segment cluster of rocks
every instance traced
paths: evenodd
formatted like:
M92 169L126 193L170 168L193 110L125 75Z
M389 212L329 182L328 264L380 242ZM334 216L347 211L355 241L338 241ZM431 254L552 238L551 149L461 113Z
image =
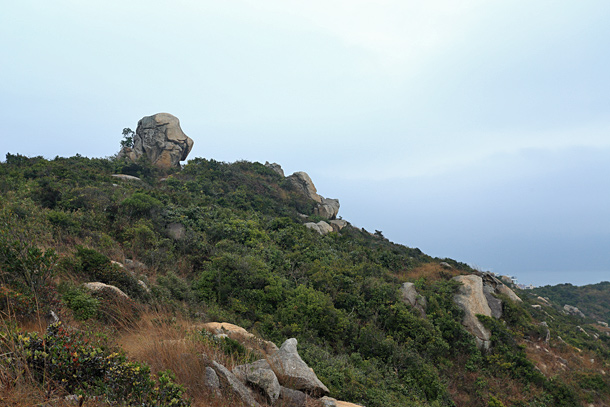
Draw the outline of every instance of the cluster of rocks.
M457 276L452 279L462 284L452 300L464 311L463 325L475 338L480 349L488 349L490 345L491 332L477 319L478 314L496 318L501 318L503 310L503 302L497 295L504 295L512 301L522 301L514 292L501 281L489 273L477 273ZM406 282L401 286L400 291L403 302L415 308L424 316L427 302L425 297L418 293L413 283Z
M580 311L577 307L571 305L565 304L563 308L564 313L570 315L577 316L583 318L585 318L585 314Z
M462 323L470 333L474 335L477 341L478 346L483 349L488 349L490 345L491 333L488 329L484 327L477 317L478 314L496 318L502 317L502 301L495 296L499 294L505 295L509 300L518 302L522 301L510 288L489 273L478 273L469 275L462 275L454 277L453 280L460 282L461 285L458 291L454 296L454 301L458 306L464 310L464 317Z
M185 161L193 146L194 142L182 130L178 118L168 113L159 113L154 115L143 117L138 123L136 131L133 139L133 147L123 147L117 158L124 159L135 162L141 157L146 156L153 165L160 168L180 167L180 161Z
M250 364L239 365L230 370L216 361L212 361L210 365L206 370L206 384L215 392L227 392L247 405L256 407L261 406L261 402L274 406L295 407L315 406L324 407L348 407L357 405L336 400L328 396L329 390L319 379L313 370L302 360L297 350L297 340L293 338L286 340L279 349L272 343L256 337L242 328L228 323L210 323L203 326L218 338L229 337L250 348L259 348L265 357Z
M347 222L341 219L337 219L337 215L340 207L339 199L326 198L318 194L315 186L309 175L305 172L300 172L296 172L286 178L295 190L307 198L317 202L314 210L314 214L329 220L329 222L324 221L320 221L316 223L310 222L305 223L305 226L317 232L322 235L335 231L339 231L347 225ZM283 177L285 173L279 164L266 162L265 166L271 169Z

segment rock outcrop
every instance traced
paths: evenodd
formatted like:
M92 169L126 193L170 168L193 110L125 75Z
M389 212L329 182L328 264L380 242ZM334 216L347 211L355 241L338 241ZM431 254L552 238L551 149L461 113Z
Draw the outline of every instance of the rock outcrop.
M229 389L245 404L251 407L260 407L260 405L254 398L247 387L237 379L235 375L224 366L214 361L212 363L212 367L218 376L223 387Z
M568 314L581 317L581 318L585 318L585 316L577 307L570 305L566 304L565 306L564 304L563 310Z
M333 398L328 397L324 397L320 399L321 404L322 403L323 407L363 407L363 406L356 404L351 403L337 400Z
M270 356L269 360L269 364L271 368L275 373L280 383L284 386L299 390L316 397L320 397L328 394L329 390L318 378L314 371L303 361L297 351L297 341L294 337L285 341L277 352Z
M319 195L313 182L307 173L303 172L296 172L286 178L289 180L296 191L308 198L313 200L318 203L314 209L314 214L324 217L330 220L335 219L338 213L340 206L338 199L325 198Z
M406 282L401 286L400 290L403 302L415 308L423 315L425 315L425 311L427 304L426 298L416 291L414 283Z
M273 405L281 395L281 387L275 374L270 367L268 363L267 364L258 362L258 363L238 366L233 369L234 375L243 382L259 390L267 399ZM261 362L265 362L264 358Z
M82 285L86 288L92 291L100 291L107 290L115 295L120 298L124 298L129 299L129 296L117 287L115 286L99 282L89 282Z
M264 165L283 177L285 177L284 171L280 165L281 164L273 163L269 163L267 160Z
M330 224L334 231L338 231L337 232L341 230L348 225L348 222L342 219L332 219L334 220L330 220Z
M142 118L138 123L137 129L134 138L134 148L124 147L119 154L118 158L128 159L135 162L142 156L146 156L153 165L160 168L180 167L180 162L186 159L193 146L193 141L182 130L178 118L168 113L160 113Z
M484 348L488 348L491 335L490 331L480 322L476 316L478 314L492 317L491 310L483 291L483 280L480 276L474 275L459 275L452 279L462 283L458 291L454 296L454 301L459 307L463 309L465 314L462 322L466 329L475 336L480 347Z
M305 223L305 226L316 231L317 232L321 235L324 235L329 233L333 231L334 230L332 226L327 223L323 221L319 221L321 222L315 223L311 222Z
M261 351L265 355L270 355L278 351L278 347L273 342L262 340L264 339L259 338L247 331L243 328L236 325L224 322L220 323L218 322L211 322L202 325L202 327L208 331L216 335L225 335L241 344L249 349Z

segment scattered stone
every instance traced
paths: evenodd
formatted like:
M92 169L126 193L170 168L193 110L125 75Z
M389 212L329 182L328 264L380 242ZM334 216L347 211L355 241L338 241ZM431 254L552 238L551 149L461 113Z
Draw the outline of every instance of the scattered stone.
M470 333L474 335L480 348L487 349L490 343L491 334L489 330L483 326L476 316L478 314L487 316L491 316L491 311L486 298L483 292L483 281L481 277L476 275L459 275L452 279L462 284L454 296L454 301L465 313L462 323Z
M134 139L134 148L124 147L118 155L118 159L126 159L136 162L141 156L146 156L153 165L160 168L180 167L180 162L186 159L191 150L194 143L181 129L178 118L168 113L159 113L154 115L144 117L139 121Z
M545 343L549 343L550 339L550 330L546 321L544 321L539 324L544 327L545 327L545 337L544 339Z
M598 324L604 326L604 327L608 327L608 323L606 322L601 321L597 321Z
M97 291L108 290L112 292L118 296L121 297L129 299L129 296L117 287L112 285L108 285L100 282L91 282L87 283L84 283L83 286L88 289L93 291Z
M141 280L138 280L137 282L138 284L145 292L150 294L151 291L145 282Z
M284 342L278 351L269 357L269 364L275 373L280 383L284 386L289 386L293 389L303 391L315 397L320 397L328 394L329 390L318 378L315 373L301 358L297 351L297 339L291 338Z
M131 270L144 270L148 268L145 264L135 260L129 259L125 259L124 266Z
M230 390L245 404L251 407L260 407L260 405L251 394L249 389L242 383L224 366L215 361L212 362L212 367L216 373L222 386Z
M503 283L508 284L513 284L513 279L510 277L505 275L501 275L503 276L500 276L500 279Z
M439 265L444 268L447 269L453 269L454 267L450 264L446 262L440 262Z
M321 235L324 235L329 233L333 231L333 227L324 221L321 221L317 223L309 222L304 224L306 227L316 231L317 232Z
M540 309L542 308L541 305L537 304L534 304L530 306L535 309Z
M175 222L167 225L166 230L168 234L172 239L177 240L183 240L186 235L186 230L185 226L180 223L175 223Z
M401 286L400 290L403 302L415 308L423 315L425 315L425 310L427 306L427 302L425 297L418 293L415 287L414 283L406 282Z
M267 363L266 367L259 364L250 364L248 365L242 365L232 369L235 376L243 382L247 383L260 390L270 403L274 404L280 396L280 385L276 376Z
M120 179L124 181L142 181L140 178L133 176L125 174L114 174L111 176Z
M283 177L285 177L284 172L282 168L279 164L275 163L269 163L267 160L264 165Z
M205 385L209 388L215 391L219 391L220 389L220 381L216 372L214 369L208 366L207 368L206 366L205 377Z
M306 407L308 399L307 395L301 391L295 390L282 386L280 392L281 407Z
M314 209L314 214L318 215L331 220L335 219L338 213L340 206L338 199L334 199L321 197L321 202Z
M342 219L334 219L329 222L334 231L338 232L347 226L348 222Z
M47 325L48 326L60 322L60 320L56 313L52 310L51 310L46 314L45 318Z
M565 312L571 315L578 316L582 318L585 318L585 316L577 307L570 305L566 304L563 308Z
M257 350L266 355L269 355L278 351L278 347L273 342L262 340L264 339L259 338L247 331L243 328L236 325L224 322L220 323L216 322L211 322L209 323L203 324L202 328L216 335L226 335L249 349Z
M347 402L343 401L340 401L330 397L324 397L319 400L322 403L323 407L364 407L364 406Z
M583 333L589 337L591 336L580 326L576 326L577 330L581 332L582 333Z
M545 298L540 296L539 295L536 299L541 302L545 304L546 305L550 305L549 301Z

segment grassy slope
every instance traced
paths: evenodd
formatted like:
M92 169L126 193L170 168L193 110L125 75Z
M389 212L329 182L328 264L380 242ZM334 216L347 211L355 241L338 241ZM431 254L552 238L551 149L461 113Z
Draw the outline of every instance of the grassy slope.
M214 399L188 377L202 366L173 364L162 354L185 353L179 346L164 350L139 345L141 338L166 336L191 341L186 353L202 352L212 358L241 358L236 350L208 343L174 327L178 321L222 320L238 324L278 344L289 337L298 337L300 353L336 397L370 406L435 405L485 406L490 405L570 405L608 397L608 379L599 375L601 368L608 369L608 340L583 338L571 329L579 322L567 319L551 307L543 313L526 305L506 308L505 325L487 321L494 333L494 350L489 354L480 354L471 336L460 326L461 314L451 300L456 285L448 280L452 275L471 272L467 265L448 259L434 259L415 249L405 247L352 227L322 237L303 226L299 213L313 214L313 203L294 193L282 177L258 163L239 162L231 164L201 159L192 160L180 173L161 174L143 163L128 165L108 160L77 157L48 160L9 155L0 166L0 247L4 247L2 266L5 295L2 311L12 310L17 322L35 318L19 301L36 301L42 312L48 308L60 309L64 319L95 332L110 329L119 339L115 344L156 371L172 367L196 404L205 405ZM78 284L95 280L117 285L137 301L128 307L109 307L105 298L94 297ZM35 281L19 265L45 257L29 255L32 248L52 249L59 254L59 263ZM402 281L414 281L428 299L427 319L400 302L398 288ZM544 358L549 354L577 361L594 358L598 362L564 370ZM565 342L542 343L539 321L547 320L553 332L561 332ZM131 258L144 264L134 278L110 263L110 259L121 262ZM166 230L169 223L181 223L185 228L185 237L175 241ZM124 182L111 177L115 171L140 176L144 182ZM153 292L145 293L135 279L144 279ZM545 376L538 373L531 361L539 365L546 361ZM450 273L438 265L444 260L455 267ZM579 346L584 353L576 355L573 346Z

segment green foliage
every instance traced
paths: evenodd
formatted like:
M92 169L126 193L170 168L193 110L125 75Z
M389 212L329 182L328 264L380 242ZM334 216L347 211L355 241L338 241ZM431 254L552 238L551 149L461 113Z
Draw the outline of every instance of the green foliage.
M5 234L0 234L0 277L10 284L14 284L36 295L40 294L47 286L55 271L58 260L58 256L53 249L44 250L32 245L28 242L11 240Z
M121 147L125 147L132 148L134 145L134 138L135 132L129 128L124 128L122 132L123 138L120 142Z
M3 334L1 344L4 348L2 352L10 356L1 364L15 375L23 374L16 370L27 368L40 383L51 388L60 388L71 394L81 394L88 397L102 396L112 403L118 402L132 406L189 406L190 402L182 397L184 389L173 382L174 377L170 371L161 372L156 382L147 365L129 361L126 356L91 341L85 333L64 328L61 324L57 323L50 326L42 337L35 333L22 334L12 330ZM7 346L12 346L14 350L7 354Z
M594 319L603 321L610 322L610 282L606 281L596 284L581 286L574 286L571 284L561 284L553 286L546 286L536 288L530 292L536 296L547 297L560 308L567 304L578 307L586 316Z
M72 285L68 285L63 289L62 301L72 310L74 317L78 320L85 320L96 317L100 303L98 299L94 298L86 291Z
M150 215L153 210L157 210L162 207L162 203L157 199L153 197L143 193L134 193L131 197L124 199L121 205L126 211L129 215L137 217L141 216Z

